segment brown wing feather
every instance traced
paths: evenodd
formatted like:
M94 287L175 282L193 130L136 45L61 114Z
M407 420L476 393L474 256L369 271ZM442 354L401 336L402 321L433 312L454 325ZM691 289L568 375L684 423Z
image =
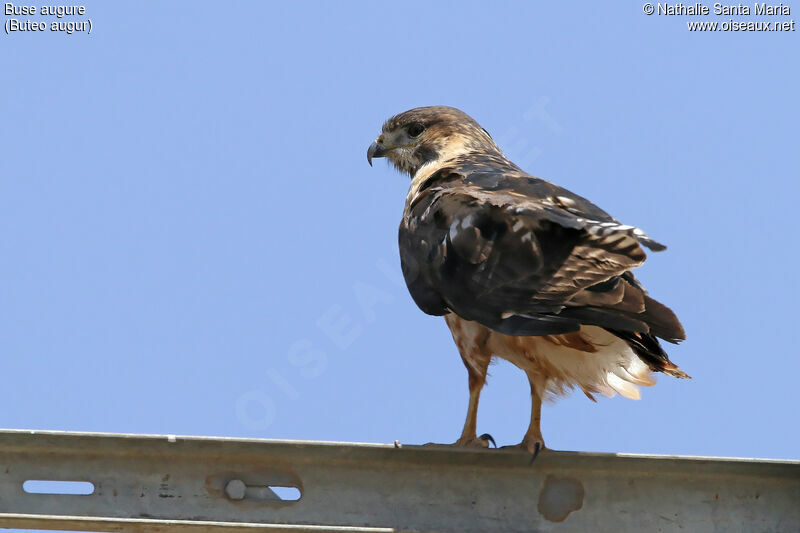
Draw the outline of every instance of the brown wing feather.
M647 258L640 244L656 246L641 230L620 223L583 198L512 168L488 170L488 165L471 164L482 171L469 173L469 168L444 168L430 177L408 203L400 232L401 254L410 291L422 309L432 314L444 314L450 311L509 335L557 335L577 331L582 323L616 330L649 333L652 321L654 333L672 341L683 338L683 329L669 309L651 299L629 271L641 265Z

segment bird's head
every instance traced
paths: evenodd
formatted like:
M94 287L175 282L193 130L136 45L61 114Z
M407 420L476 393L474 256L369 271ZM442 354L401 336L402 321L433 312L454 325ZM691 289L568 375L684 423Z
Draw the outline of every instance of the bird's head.
M443 161L459 155L473 151L496 152L501 153L489 134L470 116L456 108L445 106L431 106L411 109L389 119L383 124L381 134L370 146L367 152L367 159L371 166L373 158L386 157L399 170L412 176L424 165L438 160Z

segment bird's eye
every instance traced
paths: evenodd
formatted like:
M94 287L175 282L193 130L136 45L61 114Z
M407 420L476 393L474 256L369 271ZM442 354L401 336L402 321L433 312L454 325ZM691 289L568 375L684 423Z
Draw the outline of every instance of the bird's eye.
M408 134L412 137L417 137L426 129L423 125L419 123L413 123L408 126L407 130Z

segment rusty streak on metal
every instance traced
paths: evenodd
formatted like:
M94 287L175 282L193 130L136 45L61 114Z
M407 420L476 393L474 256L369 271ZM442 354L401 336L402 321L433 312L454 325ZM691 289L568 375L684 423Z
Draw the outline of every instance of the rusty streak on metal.
M800 531L800 461L626 455L544 451L531 466L528 453L516 450L472 450L374 444L327 443L221 438L102 434L11 430L0 430L0 527L137 532L263 531L268 532L440 532L444 533L558 531L624 532L629 531ZM80 481L93 483L94 491L87 495L26 493L22 485L27 480ZM282 489L300 495L287 498Z

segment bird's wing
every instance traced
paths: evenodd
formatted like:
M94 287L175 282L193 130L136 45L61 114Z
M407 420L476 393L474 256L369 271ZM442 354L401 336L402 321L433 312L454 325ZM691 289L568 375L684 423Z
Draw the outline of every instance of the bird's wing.
M593 324L611 329L656 334L671 341L682 338L682 329L671 311L651 299L629 271L643 263L646 257L641 245L657 250L665 248L634 227L623 225L596 206L571 192L512 168L501 171L485 168L469 172L459 168L444 168L437 172L407 205L400 233L401 256L407 283L414 299L426 313L441 314L452 311L464 318L477 321L493 329L512 335L541 335L575 331L583 324Z

